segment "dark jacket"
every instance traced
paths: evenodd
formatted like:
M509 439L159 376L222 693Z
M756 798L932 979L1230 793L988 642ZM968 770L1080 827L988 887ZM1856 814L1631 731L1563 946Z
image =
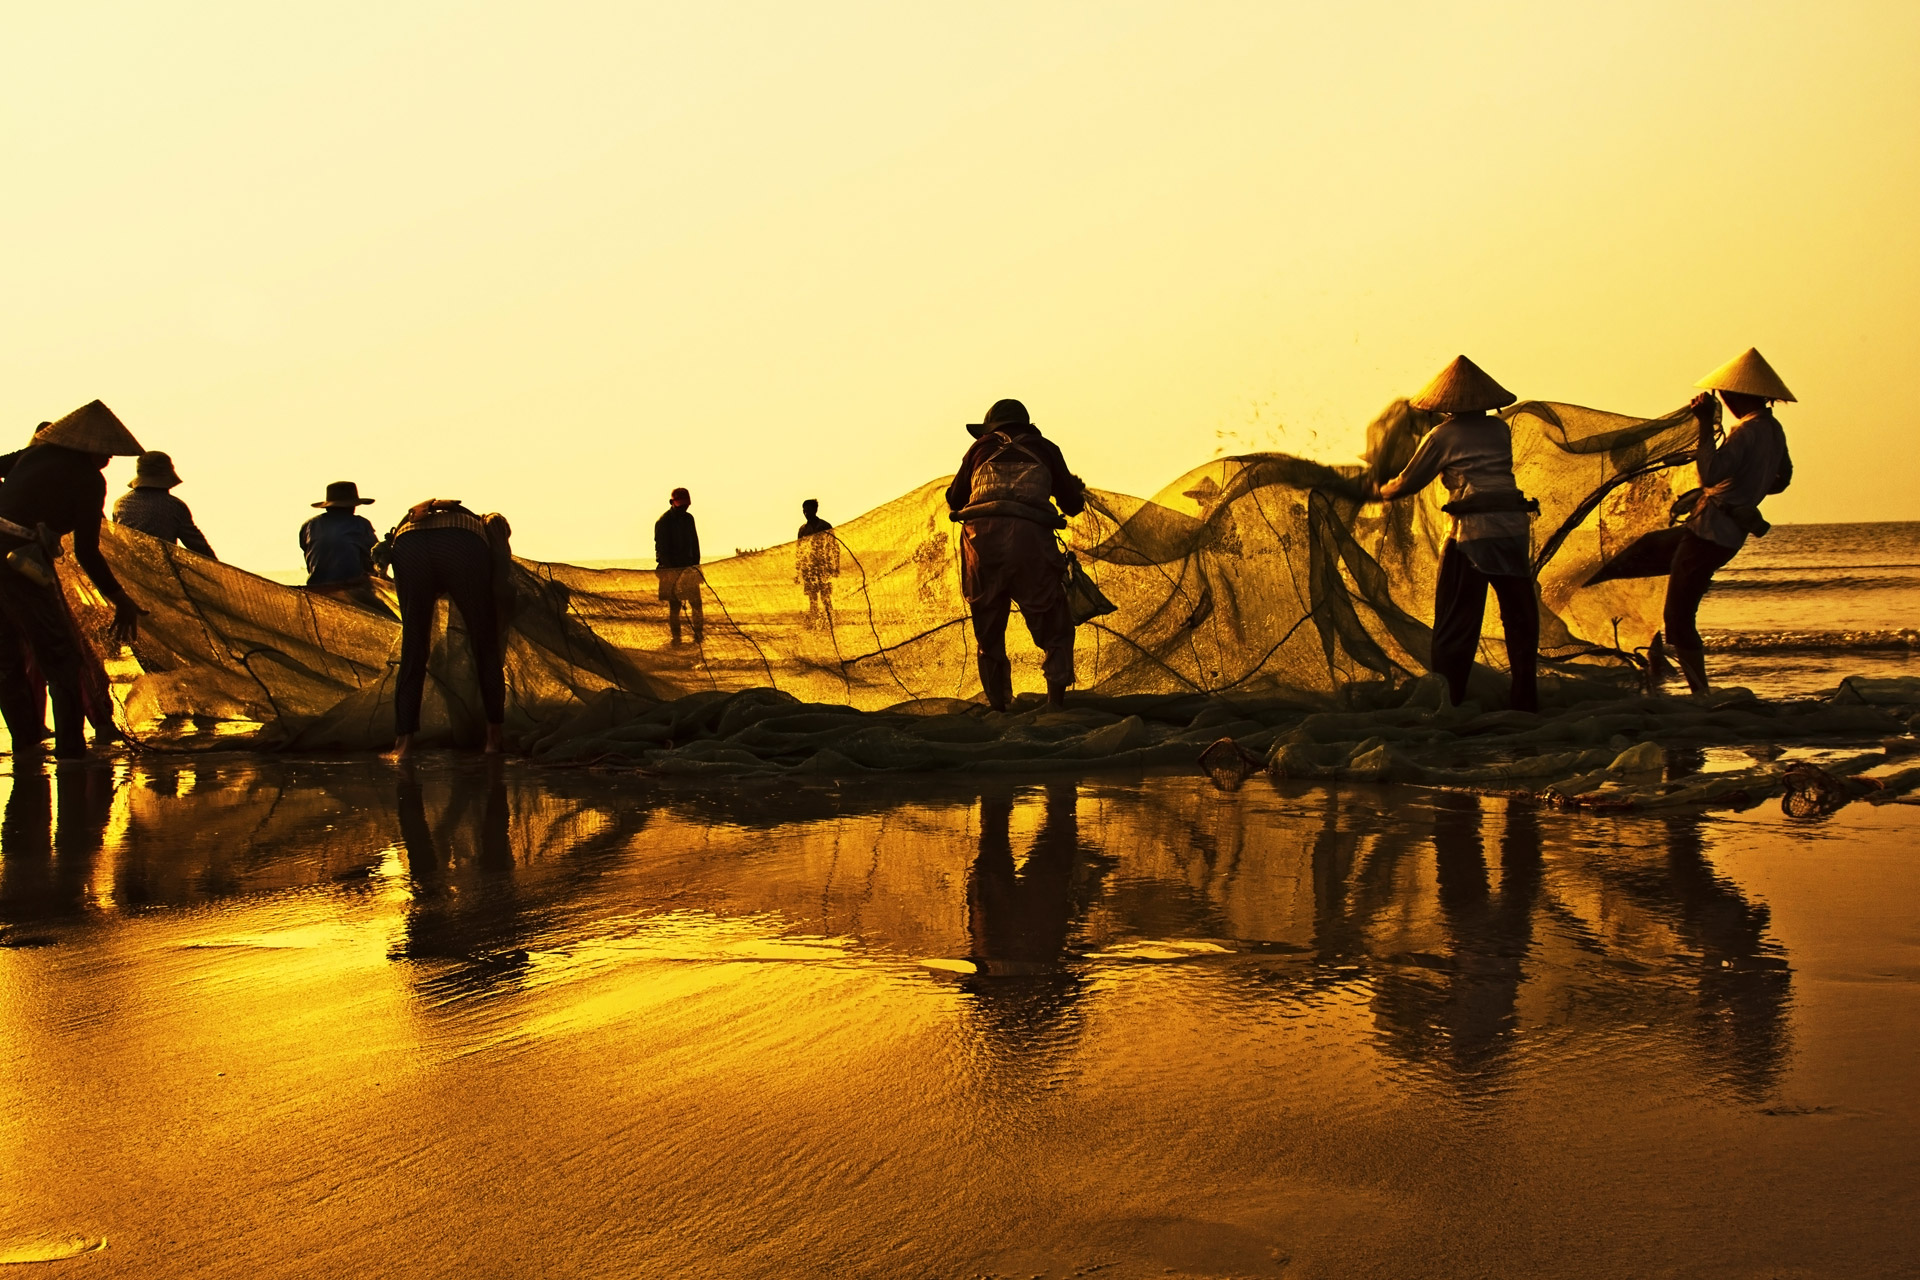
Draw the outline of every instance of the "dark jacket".
M671 507L656 521L655 532L656 565L660 568L685 568L699 565L701 559L697 527L694 518L686 508Z
M1060 449L1030 424L1018 424L998 429L1038 456L1046 466L1052 480L1052 498L1066 516L1079 515L1085 508L1084 488L1080 480L1070 472ZM971 503L974 467L983 454L999 447L990 433L969 448L947 492L946 498L951 511L958 511Z
M115 523L148 534L167 544L177 543L189 550L211 559L216 558L206 538L196 526L186 502L167 491L153 488L137 488L124 493L115 503L113 517Z
M99 528L104 515L107 479L91 455L58 445L42 443L0 458L0 517L31 530L43 523L56 534L72 534L74 557L106 598L117 603L127 597L102 555L99 546Z
M346 508L326 509L301 526L299 540L309 572L308 586L321 586L358 582L374 572L373 548L380 542L377 532L367 519Z

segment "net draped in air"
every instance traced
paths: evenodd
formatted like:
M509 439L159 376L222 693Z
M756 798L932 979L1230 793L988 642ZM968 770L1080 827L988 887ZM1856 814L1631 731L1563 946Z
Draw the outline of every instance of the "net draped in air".
M1078 629L1076 688L1096 694L1289 694L1322 698L1358 684L1399 685L1427 671L1435 572L1449 526L1440 485L1393 505L1364 502L1364 478L1397 472L1427 421L1398 401L1369 428L1369 467L1334 467L1274 452L1220 458L1188 472L1150 500L1092 488L1086 513L1069 521L1062 539L1118 610ZM649 705L702 691L772 687L803 701L874 710L921 699L973 699L979 692L974 642L960 586L957 536L939 479L830 530L837 556L804 540L703 565L704 643L673 645L656 573L519 560L514 567L516 611L506 647L509 740L532 742L575 720L606 725ZM223 741L305 749L371 749L391 742L400 627L394 620L215 562L109 523L101 543L119 578L148 613L127 662L123 721L135 738L154 743ZM1644 578L1580 585L1635 537L1666 525L1675 492L1692 484L1693 420L1685 413L1644 420L1556 403L1530 402L1506 410L1519 486L1541 502L1531 541L1542 601L1542 656L1550 662L1619 667L1656 630L1663 582ZM462 740L477 736L481 717L464 636L443 604L437 627L421 739ZM82 625L100 634L111 612L66 558L61 571ZM1039 654L1015 637L1015 688L1040 689ZM1490 609L1480 660L1505 667L1497 616Z

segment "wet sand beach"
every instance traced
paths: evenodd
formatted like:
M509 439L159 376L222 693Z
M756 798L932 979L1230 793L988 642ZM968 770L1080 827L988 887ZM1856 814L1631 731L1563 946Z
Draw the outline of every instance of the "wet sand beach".
M220 755L22 771L5 785L1 895L0 1258L105 1247L37 1270L45 1275L170 1276L1887 1276L1911 1274L1920 1169L1920 954L1911 806L1854 804L1819 822L1792 822L1772 802L1744 813L1608 818L1443 791L1252 782L1229 795L1190 775L1057 777L1038 784L934 778L691 786L434 754L413 767Z

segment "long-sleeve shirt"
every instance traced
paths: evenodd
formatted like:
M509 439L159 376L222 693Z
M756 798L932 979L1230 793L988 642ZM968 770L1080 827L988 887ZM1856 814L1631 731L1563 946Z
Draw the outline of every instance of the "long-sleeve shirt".
M1030 425L1016 425L998 429L1012 438L1015 443L1032 451L1046 466L1051 482L1051 497L1066 516L1078 515L1086 508L1083 483L1070 472L1059 447ZM1002 447L994 438L995 432L979 438L967 451L945 496L951 511L958 511L972 502L974 468L984 454Z
M308 586L318 586L357 582L374 571L372 552L380 539L371 522L346 508L330 508L301 525L299 541L309 571Z
M60 445L41 443L0 459L0 517L31 530L41 523L58 535L72 534L74 557L104 596L115 603L128 598L109 567L99 549L99 528L104 515L107 480L92 456Z
M660 568L685 568L699 565L701 559L697 529L694 516L684 507L670 507L656 522L655 533L656 566Z
M839 574L841 567L841 551L837 538L831 536L833 525L815 515L799 528L797 535L796 556L796 580L802 582L809 591L817 591L822 584L830 581Z
M113 522L150 535L165 543L178 543L188 550L211 559L217 558L205 537L194 522L190 509L183 500L163 489L142 487L129 490L114 503Z
M1748 535L1726 508L1730 507L1757 507L1767 495L1785 490L1792 478L1792 464L1783 428L1768 408L1736 421L1717 446L1710 427L1702 427L1696 463L1703 493L1685 526L1704 539L1738 551Z
M1510 430L1503 421L1490 415L1448 418L1426 434L1401 474L1381 487L1380 498L1390 501L1417 493L1438 477L1443 481L1452 502L1480 494L1518 491L1514 476ZM1531 520L1525 510L1453 516L1452 537L1461 543L1497 538L1529 537Z

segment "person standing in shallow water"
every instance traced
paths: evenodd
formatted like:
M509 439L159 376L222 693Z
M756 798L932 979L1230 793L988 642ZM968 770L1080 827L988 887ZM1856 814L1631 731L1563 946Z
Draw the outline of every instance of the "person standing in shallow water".
M1792 481L1792 465L1784 431L1771 410L1775 401L1795 402L1784 383L1756 349L1750 349L1694 384L1705 390L1690 403L1699 429L1696 460L1701 490L1673 559L1664 606L1663 635L1693 694L1708 692L1703 643L1695 618L1715 573L1736 555L1749 535L1762 536L1770 527L1757 510L1766 496L1784 491ZM1718 409L1713 396L1715 391L1737 419L1721 441L1717 439Z
M668 604L671 641L675 646L682 643L682 606L690 608L694 645L704 642L704 624L701 591L700 551L697 526L690 512L690 493L685 487L671 490L669 508L656 522L654 532L659 598Z
M995 401L983 422L966 428L975 437L946 494L952 520L963 524L961 543L962 592L972 611L979 674L986 699L995 710L1008 711L1012 700L1011 668L1005 637L1011 607L1017 603L1034 642L1042 649L1049 706L1063 707L1066 691L1074 682L1074 623L1064 589L1065 561L1053 534L1085 509L1084 483L1070 472L1059 447L1043 437L1020 400Z
M1537 711L1538 598L1531 565L1530 513L1538 508L1519 491L1513 473L1512 446L1508 425L1490 412L1515 402L1515 397L1462 354L1410 401L1411 407L1448 415L1423 438L1401 475L1377 487L1376 498L1389 502L1414 496L1438 476L1446 486L1450 499L1442 509L1453 517L1453 527L1442 551L1437 577L1430 668L1447 678L1452 704L1463 703L1481 631L1489 585L1498 599L1511 673L1511 708Z
M391 536L390 560L401 612L402 647L395 689L395 744L388 758L403 759L411 754L413 735L418 731L438 600L446 596L459 611L472 651L486 726L485 751L491 755L502 752L505 699L503 643L495 581L494 535L504 544L508 533L502 517L476 515L456 500L434 499L413 506Z
M113 512L114 523L151 535L164 543L181 545L188 550L211 559L217 559L208 541L198 528L186 503L170 492L182 482L167 452L151 451L139 455L129 490L116 501Z
M330 596L391 616L373 589L372 577L375 572L373 549L381 541L372 523L356 513L357 507L374 503L373 499L359 497L354 481L328 483L324 500L311 504L323 511L300 528L299 541L309 572L307 590Z
M808 601L807 628L812 629L820 625L823 618L827 626L832 627L832 604L833 582L841 569L841 552L838 540L832 533L833 525L819 517L817 499L806 499L802 505L804 522L797 532L795 582L802 586Z

